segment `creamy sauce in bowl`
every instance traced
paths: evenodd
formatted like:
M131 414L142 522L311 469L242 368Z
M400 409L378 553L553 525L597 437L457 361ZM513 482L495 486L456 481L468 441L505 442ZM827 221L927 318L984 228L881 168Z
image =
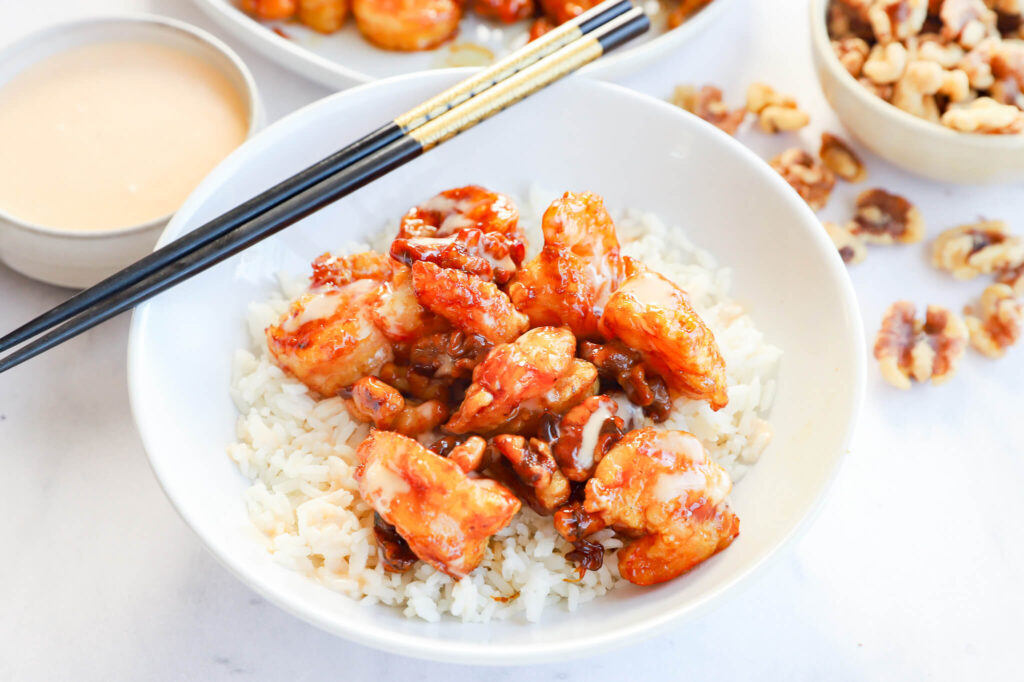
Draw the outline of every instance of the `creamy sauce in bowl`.
M202 57L168 46L138 40L84 45L53 55L25 69L0 88L0 210L15 218L37 226L79 232L115 230L156 221L176 211L201 179L245 139L251 122L245 99L226 74Z

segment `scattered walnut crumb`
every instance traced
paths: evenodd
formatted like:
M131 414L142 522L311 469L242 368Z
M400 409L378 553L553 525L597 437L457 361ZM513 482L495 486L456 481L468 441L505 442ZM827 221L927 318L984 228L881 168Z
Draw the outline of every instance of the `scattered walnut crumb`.
M866 41L858 37L849 37L832 41L832 46L842 65L853 77L857 78L861 76L863 68L868 56L870 49Z
M823 226L836 247L842 260L848 264L857 264L863 261L867 253L866 245L863 239L855 235L846 228L832 222L824 221Z
M835 183L835 176L826 166L804 150L795 147L786 150L774 158L770 164L800 195L813 210L820 210L825 206Z
M961 318L948 310L938 306L928 305L924 321L917 318L914 304L907 301L898 301L890 306L884 317L875 342L874 350L883 378L893 386L903 389L910 389L911 379L921 382L930 381L937 385L947 380L954 374L965 351L968 337L967 327Z
M914 243L921 241L924 235L924 222L919 210L904 197L877 188L863 191L857 198L855 215L850 227L851 232L863 238L866 242L875 244Z
M749 86L747 93L746 107L748 111L758 116L758 125L764 132L775 133L782 131L795 131L807 125L810 121L809 115L798 107L794 98L780 94L765 83L755 82Z
M867 177L867 171L859 156L851 149L847 143L837 136L827 132L823 132L821 138L821 145L819 151L819 155L823 162L836 176L853 183L864 181Z
M981 297L978 311L969 306L965 308L965 320L970 336L971 345L981 353L992 358L1002 357L1008 347L1014 345L1020 338L1024 324L1024 306L1017 300L1013 289L1009 285L997 283L987 287Z
M698 89L691 85L678 85L674 91L670 102L690 112L711 123L730 135L734 135L746 116L746 110L742 108L731 111L722 101L723 95L721 90L714 86L706 85Z
M982 274L990 274L1005 271L1024 263L1024 239L1010 235L1005 222L1000 220L991 220L955 227L941 233L932 244L932 263L935 267L950 272L956 279L969 279Z

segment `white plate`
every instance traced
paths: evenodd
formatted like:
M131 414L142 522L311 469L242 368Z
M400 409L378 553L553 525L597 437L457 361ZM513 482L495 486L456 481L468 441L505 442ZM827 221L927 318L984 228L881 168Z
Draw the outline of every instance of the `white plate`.
M469 11L460 24L460 32L454 43L448 43L435 50L412 53L393 52L376 48L361 37L351 17L340 31L330 35L319 34L296 23L258 22L237 8L235 0L195 0L199 7L226 30L256 50L294 72L333 88L340 89L382 78L453 66L454 53L451 45L479 44L500 57L526 43L530 21L507 25L480 19ZM656 60L696 35L732 4L734 0L715 0L680 27L671 31L664 31L666 11L658 11L658 0L645 0L643 6L652 14L652 27L649 33L585 68L590 75L607 80L619 78ZM278 25L289 37L282 37L271 29Z
M522 663L561 659L625 644L701 612L750 574L797 532L819 504L847 446L863 391L865 352L854 294L842 262L813 214L780 177L739 143L702 121L653 98L585 78L569 78L287 230L139 307L132 321L129 349L129 384L134 415L155 472L170 500L211 551L237 576L273 602L313 624L360 643L411 656L476 663ZM734 296L746 303L769 340L784 350L772 420L776 436L760 462L734 489L731 504L742 520L742 532L732 546L684 577L650 589L624 585L572 614L552 607L535 626L518 621L466 626L449 618L434 624L404 619L396 608L361 605L275 563L248 519L240 493L248 485L226 453L237 415L228 393L233 350L248 345L244 319L247 303L266 298L276 285L276 272L308 273L309 261L324 251L381 227L436 191L475 182L520 195L531 182L556 190L594 190L614 209L628 206L653 210L734 269ZM265 130L233 154L204 181L171 222L161 240L167 242L369 130L387 112L405 109L464 76L466 71L423 74L373 83L314 103ZM640 119L644 126L626 131L620 122Z

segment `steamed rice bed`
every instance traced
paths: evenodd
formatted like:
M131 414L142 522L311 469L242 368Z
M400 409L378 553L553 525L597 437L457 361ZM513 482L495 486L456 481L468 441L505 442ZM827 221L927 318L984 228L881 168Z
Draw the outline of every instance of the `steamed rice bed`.
M554 529L551 517L542 517L525 506L511 524L493 537L479 568L458 581L420 561L406 573L389 573L378 560L373 530L374 510L361 499L354 476L357 460L355 449L368 431L368 426L352 420L341 398L315 399L305 385L278 369L269 355L263 330L286 312L289 300L306 291L306 278L281 279L282 292L267 301L251 304L247 316L252 348L235 351L231 394L238 408L237 441L228 446L228 453L251 484L242 494L251 520L269 539L269 550L277 562L321 582L324 586L365 603L381 603L400 608L407 617L435 621L447 613L468 623L515 617L537 622L546 606L561 604L570 611L613 588L619 580L615 550L624 544L608 528L591 537L608 549L603 566L580 577L576 565L563 557L573 549ZM742 306L729 297L730 273L705 252L693 247L680 228L669 229L653 214L630 210L615 220L623 253L638 259L685 290L699 315L713 332L726 364L729 404L716 413L704 402L678 398L662 428L691 431L735 482L755 463L771 437L770 425L763 419L771 406L780 351L767 343ZM533 253L543 244L539 217L553 198L532 190L529 203L517 202ZM397 228L391 226L377 234L376 244L353 244L338 253L374 249L385 251Z

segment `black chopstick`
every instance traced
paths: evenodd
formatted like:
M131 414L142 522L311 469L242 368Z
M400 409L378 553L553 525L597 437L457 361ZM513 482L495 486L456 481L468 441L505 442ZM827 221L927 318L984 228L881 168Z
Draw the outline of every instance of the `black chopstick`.
M481 95L469 99L432 119L321 181L246 221L231 232L220 236L128 286L86 308L79 315L0 360L1 373L122 312L266 238L429 150L646 31L649 27L648 17L638 8L633 8L532 64L516 72Z
M196 250L231 232L256 217L317 184L402 137L426 122L491 87L504 79L628 11L632 6L631 0L607 0L572 20L550 31L520 50L394 119L376 130L139 260L0 338L0 353L73 317Z

